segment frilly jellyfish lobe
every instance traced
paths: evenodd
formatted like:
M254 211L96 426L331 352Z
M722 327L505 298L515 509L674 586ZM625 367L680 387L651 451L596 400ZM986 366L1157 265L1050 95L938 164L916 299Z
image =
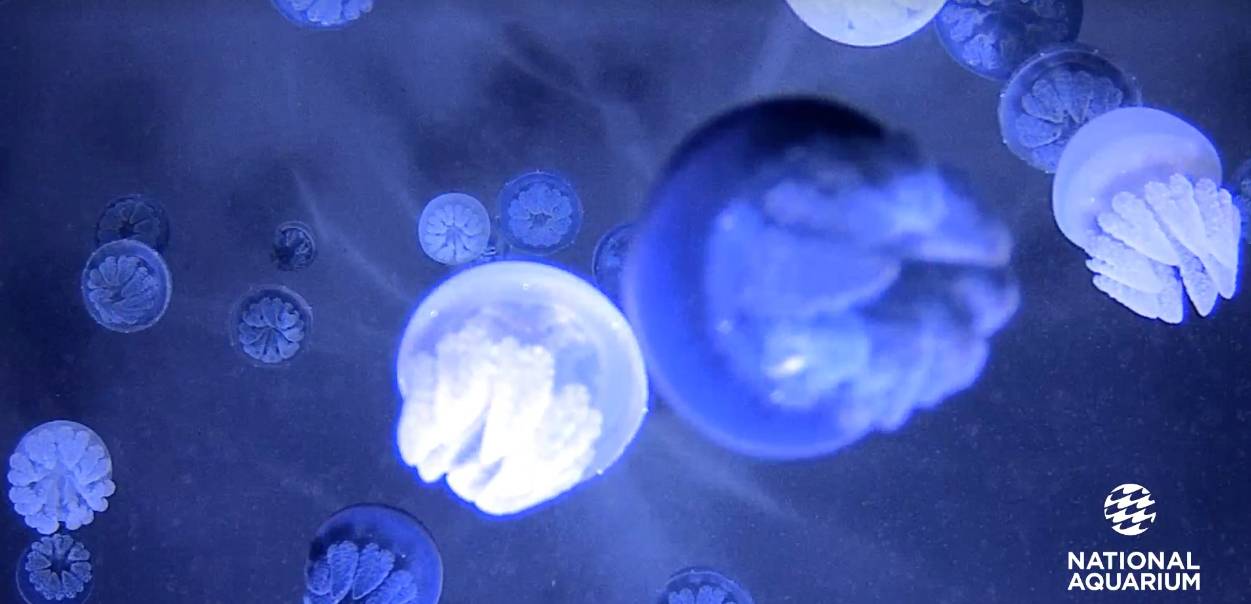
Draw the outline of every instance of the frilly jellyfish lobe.
M1212 312L1218 296L1229 300L1236 291L1240 249L1241 217L1230 192L1218 186L1222 177L1221 159L1211 142L1190 124L1161 110L1125 107L1092 120L1073 137L1060 160L1053 186L1053 212L1061 232L1089 255L1088 267L1094 274L1094 286L1141 316L1176 324L1183 320L1186 296L1202 317Z
M563 178L550 172L536 171L520 175L505 184L498 196L499 225L503 234L515 248L525 253L537 255L548 255L566 248L574 242L581 226L583 215L583 209L580 199L570 183Z
M646 412L647 384L641 354L631 328L613 304L587 282L563 270L533 262L507 260L475 266L456 273L432 291L419 305L407 325L397 358L397 381L404 401L396 436L401 456L427 483L445 478L452 491L487 514L498 515L516 513L552 499L586 479L606 470L632 441Z
M419 243L428 257L445 265L457 265L473 261L482 255L491 241L491 221L486 209L478 199L464 193L445 193L434 198L424 208L419 219Z
M291 22L303 28L324 30L341 28L351 23L372 10L375 0L273 0L273 4L279 12Z
M647 217L639 224L624 273L624 305L641 341L660 394L674 409L722 445L746 454L772 458L792 458L826 454L875 430L899 427L915 408L931 406L974 383L988 355L988 339L1014 315L1019 293L1007 269L1012 238L1002 225L981 215L969 195L938 170L921 160L909 140L888 136L876 124L848 108L815 100L762 102L720 118L700 130L680 148L654 190Z
M59 602L65 604L80 604L87 601L93 585L93 569L90 553L82 543L65 534L57 534L49 537L44 537L33 543L24 551L18 563L17 576L18 591L27 604L41 604L47 602Z
M75 530L92 522L96 513L108 510L108 497L115 493L110 455L102 440L90 428L71 421L59 420L42 424L31 430L23 437L9 460L9 499L28 525L46 536L55 533L63 523L67 530Z
M290 361L306 347L312 321L311 309L299 294L283 286L266 286L250 292L241 298L233 311L230 326L232 342L244 355L259 365L272 366Z
M280 270L289 271L301 270L311 265L317 256L317 248L311 227L301 222L295 221L289 221L281 224L275 230L272 248L272 259Z
M621 276L634 228L633 224L627 223L615 226L602 236L595 249L592 259L592 274L599 288L611 299L615 301L620 301Z
M1251 241L1247 228L1248 221L1251 217L1251 159L1248 159L1235 169L1231 176L1227 187L1231 192L1234 203L1241 215L1242 237L1244 241Z
M97 222L96 231L96 246L114 241L126 239L135 239L162 253L168 244L170 233L168 218L162 205L154 199L145 195L133 194L119 197L113 200L106 206Z
M1014 154L1032 166L1047 173L1053 173L1067 142L1087 122L1111 110L1141 104L1141 90L1136 81L1095 49L1079 44L1067 44L1048 49L1030 59L1015 72L1001 95L998 114L1001 131L1005 143Z
M692 568L677 572L669 579L664 590L658 599L657 604L754 604L752 597L743 587L717 571L700 568Z
M831 40L848 45L867 47L886 45L908 37L928 24L943 6L946 0L786 0L790 7L803 22L819 34Z
M988 79L1006 80L1020 64L1046 47L1075 40L1079 32L1083 14L1083 0L950 0L933 21L940 40L951 57L968 70Z
M324 523L311 543L307 565L304 604L337 604L341 602L359 602L363 604L435 604L440 598L442 586L442 561L437 547L430 535L418 521L400 510L373 504L362 504L340 510Z
M90 316L101 326L116 332L129 333L147 329L159 321L169 304L172 293L172 278L164 259L152 248L134 239L124 239L104 244L95 250L88 259L81 276L81 289L85 305Z

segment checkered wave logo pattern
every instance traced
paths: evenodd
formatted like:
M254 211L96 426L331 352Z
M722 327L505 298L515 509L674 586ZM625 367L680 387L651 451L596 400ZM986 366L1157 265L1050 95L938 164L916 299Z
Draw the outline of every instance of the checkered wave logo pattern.
M1152 509L1155 503L1149 490L1138 484L1123 484L1112 490L1105 500L1104 509L1105 518L1111 522L1115 531L1120 534L1128 536L1137 536L1147 531L1156 519L1156 514Z

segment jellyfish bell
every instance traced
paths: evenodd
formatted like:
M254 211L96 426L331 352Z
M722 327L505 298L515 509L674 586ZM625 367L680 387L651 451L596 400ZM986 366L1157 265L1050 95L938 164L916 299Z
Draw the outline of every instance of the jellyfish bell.
M35 427L22 437L9 460L9 498L27 525L44 535L51 535L63 527L71 532L91 523L96 515L108 509L108 498L115 493L116 486L112 479L111 456L103 440L90 428L70 420L54 420Z
M95 582L92 555L83 544L67 534L59 533L38 539L25 549L18 560L16 577L18 592L25 604L42 604L50 602L65 604L83 604L89 600Z
M311 541L307 563L304 603L309 604L333 604L359 601L368 604L435 604L440 600L443 578L443 566L439 549L430 534L421 523L406 512L380 504L357 504L336 512L322 524Z
M868 47L882 46L899 41L917 32L930 22L947 0L786 0L795 14L809 27L824 37L837 42L853 46Z
M657 599L655 604L703 604L707 602L718 604L754 604L754 600L748 591L735 581L715 570L699 567L692 567L676 572L671 576Z
M279 13L293 24L304 29L317 30L336 30L347 26L371 11L375 0L272 0L272 4Z
M481 257L490 245L492 235L491 220L486 209L480 201L471 195L455 192L449 192L437 196L427 203L420 216L418 229L419 243L428 257L442 264L454 266L471 262Z
M548 170L537 170L523 173L506 182L497 196L498 228L516 251L535 256L547 256L567 248L574 243L581 227L584 211L580 198L571 183L561 175Z

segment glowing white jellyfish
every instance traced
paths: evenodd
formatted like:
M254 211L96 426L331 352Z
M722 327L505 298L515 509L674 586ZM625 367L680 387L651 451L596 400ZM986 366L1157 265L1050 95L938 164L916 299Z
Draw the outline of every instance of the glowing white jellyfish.
M535 262L505 260L472 267L453 275L429 294L412 315L401 342L396 367L399 389L404 401L397 432L400 455L428 483L445 478L452 491L487 514L498 515L516 513L552 499L586 479L606 470L632 441L645 414L648 389L641 353L632 329L611 301L587 282L563 270Z
M478 199L466 194L453 192L440 195L431 200L423 210L419 219L419 241L423 250L431 259L446 265L457 265L472 261L480 257L488 247L491 234L491 221L486 209Z
M790 7L803 22L819 34L834 41L853 46L870 47L886 45L903 39L918 31L929 23L943 7L947 0L786 0Z
M59 420L42 424L28 432L21 440L9 460L9 499L28 525L46 536L55 533L63 522L66 530L75 530L92 522L96 513L108 510L107 498L115 492L115 485L111 479L112 470L110 454L98 435L87 427L72 421Z
M1053 187L1053 210L1058 227L1067 238L1089 254L1088 267L1094 274L1093 283L1097 288L1141 316L1176 324L1183 320L1186 296L1202 317L1212 312L1218 296L1228 299L1234 295L1237 283L1241 218L1228 191L1216 184L1222 182L1221 159L1211 142L1193 126L1168 113L1151 108L1116 109L1088 123L1071 139L1060 159Z

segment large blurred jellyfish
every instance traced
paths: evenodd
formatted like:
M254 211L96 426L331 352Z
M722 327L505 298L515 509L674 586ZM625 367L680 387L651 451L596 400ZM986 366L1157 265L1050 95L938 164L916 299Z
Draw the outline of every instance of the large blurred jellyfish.
M312 326L312 314L310 306L298 293L283 286L271 285L254 289L243 295L233 308L228 325L232 345L255 365L272 367L288 363L307 347L309 334Z
M1014 73L1000 97L998 116L1004 143L1017 156L1032 166L1047 173L1053 173L1066 144L1082 126L1098 116L1114 109L1141 105L1141 90L1135 80L1097 50L1076 43L1052 47L1031 58Z
M163 252L169 241L170 233L169 221L162 205L152 197L139 194L123 195L108 203L98 219L96 227L96 246L123 239L135 239L159 252Z
M1186 297L1202 317L1212 312L1218 296L1229 300L1236 290L1240 248L1241 218L1229 191L1221 188L1222 162L1212 143L1192 125L1164 111L1146 108L1127 108L1109 112L1086 125L1072 138L1060 160L1053 186L1053 211L1061 233L1089 255L1087 266L1094 274L1094 286L1141 316L1176 324L1183 321Z
M291 22L303 28L323 30L343 28L372 10L375 0L272 0L276 9Z
M311 543L306 571L304 604L337 604L341 602L360 602L364 604L435 604L439 600L442 588L443 568L440 553L430 534L415 518L400 510L376 504L361 504L348 507L334 514L320 527Z
M611 299L615 301L620 301L621 275L635 226L631 223L623 223L612 228L601 237L595 248L592 259L592 275L600 289Z
M734 581L714 570L703 568L688 568L671 575L656 604L755 604L748 591Z
M1242 235L1244 242L1248 240L1247 222L1251 217L1251 159L1248 159L1238 166L1231 175L1227 186L1233 196L1233 200L1241 215Z
M486 250L491 239L491 220L486 209L479 200L467 194L453 192L439 195L427 203L420 216L418 226L419 243L428 257L440 263L453 266L470 262L480 257Z
M930 22L947 0L786 0L791 9L806 25L824 37L837 42L854 46L869 47L886 45L903 39L918 31Z
M939 13L934 22L940 41L953 59L973 73L993 80L1006 80L1019 65L1049 45L1074 41L1079 33L1083 14L1083 0L950 0Z
M641 341L660 395L683 416L719 443L739 452L770 458L792 458L826 454L875 430L892 430L902 425L914 409L930 407L975 383L989 355L989 340L1015 313L1019 293L1008 270L1012 238L1001 224L982 215L968 192L921 158L909 139L889 134L863 115L837 104L805 99L763 102L721 117L697 132L678 151L653 191L648 215L637 229L624 274L624 305Z
M57 602L64 604L81 604L89 599L93 584L93 567L90 553L82 543L65 534L57 534L36 540L23 552L18 564L16 577L19 594L27 604L39 604Z
M312 228L303 222L295 221L288 221L280 224L275 230L272 243L271 258L279 269L285 271L297 271L309 267L317 257L317 247Z
M412 315L401 342L396 368L399 389L404 401L397 432L400 454L427 483L445 478L452 491L487 514L504 515L519 512L555 498L582 481L605 471L632 441L646 412L647 382L641 355L631 328L611 301L582 279L563 270L535 262L506 260L472 267L455 274L429 293Z
M504 236L519 251L535 255L549 255L571 246L580 230L583 216L583 209L580 199L570 183L565 178L548 171L534 171L519 175L505 184L498 195L499 226Z
M172 278L164 259L152 248L134 239L122 239L102 245L91 254L81 274L81 292L88 313L98 324L112 331L128 333L144 330L156 324L165 313L172 295Z
M108 497L115 493L110 455L101 438L87 427L72 421L58 420L42 424L29 431L21 440L9 460L9 499L28 525L46 536L54 533L63 525L68 530L75 530L92 522L96 513L108 510Z

